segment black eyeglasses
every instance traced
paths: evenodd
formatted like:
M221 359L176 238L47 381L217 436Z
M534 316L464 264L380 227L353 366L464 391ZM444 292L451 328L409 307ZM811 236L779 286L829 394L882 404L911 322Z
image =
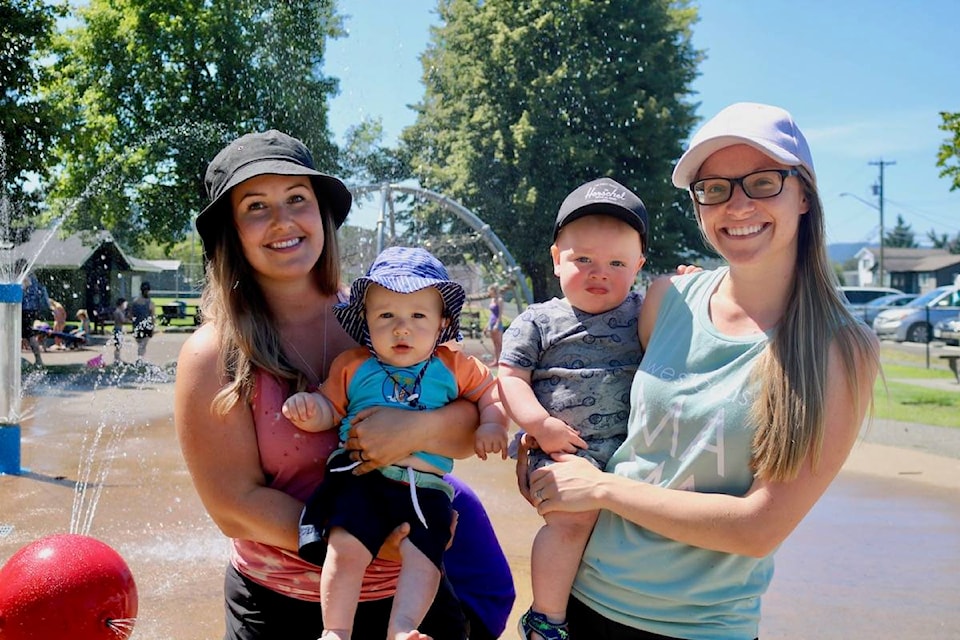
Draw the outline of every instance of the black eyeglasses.
M732 196L734 184L739 184L747 196L753 199L763 199L777 196L782 192L784 181L788 176L799 176L799 171L795 168L789 169L777 169L757 171L738 178L727 178L717 177L701 179L690 184L689 188L696 202L702 205L717 205L727 202Z

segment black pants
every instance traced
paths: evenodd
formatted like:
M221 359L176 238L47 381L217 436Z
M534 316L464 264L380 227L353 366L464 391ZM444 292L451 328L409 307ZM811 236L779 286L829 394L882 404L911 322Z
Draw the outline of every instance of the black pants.
M260 585L244 577L233 566L228 566L224 583L226 629L224 640L317 640L324 629L320 602L309 602L285 596ZM466 640L466 621L460 604L444 575L432 605L419 629L437 640ZM393 598L358 603L354 624L353 637L359 640L385 638Z
M568 599L567 614L568 626L571 640L682 640L636 629L607 619L572 596Z

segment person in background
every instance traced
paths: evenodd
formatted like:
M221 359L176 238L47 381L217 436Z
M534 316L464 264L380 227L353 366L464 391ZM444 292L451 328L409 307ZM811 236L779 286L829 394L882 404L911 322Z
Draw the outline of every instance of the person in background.
M231 554L224 581L226 640L253 639L317 640L323 629L320 589L321 568L298 557L298 523L306 500L326 479L324 460L338 447L337 431L303 433L281 414L282 402L294 392L317 389L326 378L333 358L358 345L339 325L332 308L348 299L341 283L337 231L346 218L353 197L340 180L315 170L310 151L297 139L277 131L243 135L223 148L207 167L205 182L211 203L197 216L196 225L207 261L202 302L203 324L186 340L178 359L174 399L175 426L184 459L197 491L210 516L231 541ZM394 463L421 449L455 459L473 455L478 413L474 402L456 400L442 408L426 412L376 407L363 413L353 422L345 443L352 460L361 462L352 473L363 474ZM384 638L400 570L398 546L410 525L399 527L365 574L354 626L355 637ZM443 581L420 630L436 639L456 640L466 638L466 619L449 582ZM494 552L491 548L473 549L474 561L483 561ZM483 509L469 501L453 505L456 510Z
M600 178L578 186L559 205L550 252L564 297L529 306L506 330L499 374L503 402L512 420L536 440L539 450L530 454L530 471L552 463L554 454L575 453L601 470L626 436L630 386L642 354L636 325L643 297L632 290L646 257L648 220L646 208L638 196L611 178ZM567 637L566 606L581 555L597 517L597 511L548 513L544 516L545 524L537 533L531 554L532 606L519 620L521 637L537 640L561 640Z
M33 325L50 306L47 290L38 279L33 271L24 274L22 282L21 323L21 334L22 340L30 349L34 356L34 361L37 366L43 366L40 343L37 334ZM27 260L20 258L16 263L15 272L20 274L27 268Z
M511 569L499 542L487 512L482 508L482 502L470 486L463 481L447 473L443 479L450 484L454 491L452 506L457 515L456 531L450 546L444 554L444 568L447 576L456 589L456 594L463 606L469 626L469 640L497 640L505 630L516 596Z
M491 284L488 289L488 294L490 298L489 307L490 316L487 325L484 330L484 334L490 337L493 348L493 355L492 366L498 365L502 348L503 333L502 310L503 301L500 292L499 287L495 284Z
M811 151L793 117L780 107L740 102L721 111L694 135L673 173L673 185L689 190L702 235L728 265L715 270L658 279L649 288L640 315L640 339L646 351L633 383L627 438L602 472L576 456L560 455L556 464L534 471L526 486L524 447L518 460L518 481L540 513L601 511L577 573L568 608L570 638L608 639L663 638L742 640L758 637L761 598L773 578L773 554L821 497L846 461L871 403L879 362L877 338L845 309L826 255L824 218Z
M66 348L59 334L65 333L67 314L65 307L57 300L49 299L49 308L53 317L53 324L51 328L54 339L54 343L52 347L55 350L63 350Z
M91 334L91 330L89 316L87 310L81 307L76 313L76 318L80 324L72 333L79 337L86 337Z
M112 342L114 349L114 364L120 364L123 362L121 352L124 340L124 326L127 320L127 303L126 299L122 297L118 299L112 315L113 325L113 331Z
M147 345L155 330L155 302L150 298L151 286L149 282L143 281L140 286L140 295L131 302L129 308L134 338L137 345L137 365L144 361Z
M443 264L425 249L391 246L380 253L366 274L352 283L350 302L333 307L340 325L362 346L340 355L331 366L330 374L319 391L295 393L283 404L283 415L301 429L312 433L337 428L343 445L355 414L372 406L399 407L415 411L438 408L459 397L476 402L481 415L475 443L477 455L484 459L492 452L506 456L507 426L494 377L483 363L446 343L460 340L460 314L465 297L463 287L450 279ZM402 570L386 637L397 640L420 637L416 631L433 598L440 581L444 552L451 537L453 488L441 478L452 470L454 460L420 451L373 474L354 476L346 472L354 467L348 451L340 447L327 460L327 473L332 475L309 500L300 521L300 556L325 567L320 579L325 630L321 638L347 640L352 637L353 621L363 574L390 531L404 522L411 523L411 532L401 544Z

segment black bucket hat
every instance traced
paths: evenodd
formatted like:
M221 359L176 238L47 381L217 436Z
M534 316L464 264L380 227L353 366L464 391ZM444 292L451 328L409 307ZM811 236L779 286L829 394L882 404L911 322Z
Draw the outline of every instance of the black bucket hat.
M204 183L211 203L201 211L195 222L206 256L213 258L214 240L221 226L228 218L230 210L228 194L233 187L253 177L269 174L309 176L318 200L329 208L336 227L340 227L346 218L352 203L352 194L338 178L316 171L310 150L300 141L278 130L270 130L265 132L246 134L235 140L217 154L207 167Z

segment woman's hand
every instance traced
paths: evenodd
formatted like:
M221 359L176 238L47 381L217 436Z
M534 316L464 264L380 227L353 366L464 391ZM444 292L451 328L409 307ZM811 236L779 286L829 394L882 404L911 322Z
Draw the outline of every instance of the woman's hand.
M518 488L521 494L532 506L536 506L531 497L529 482L529 450L538 448L535 438L528 433L524 433L521 437L518 443L516 470Z
M600 508L597 497L597 487L604 477L604 473L584 458L570 454L555 454L554 463L536 470L530 476L528 500L535 506L541 515L555 511L577 512L595 510Z
M417 426L417 419L423 415L421 412L381 407L372 407L359 412L352 421L345 447L350 452L353 460L362 462L353 472L357 474L363 474L395 463L409 456L413 451L411 438L404 436Z
M477 404L466 399L458 399L438 409L427 411L415 411L383 407L373 407L360 411L352 421L345 448L350 451L352 460L362 462L354 470L354 474L363 474L384 466L398 463L416 451L426 451L450 458L465 458L474 454L474 438L479 416Z
M402 562L399 546L402 542L410 533L410 527L409 523L402 523L391 532L382 545L378 552L377 557L382 559L399 563Z
M384 542L378 552L377 557L386 560L400 563L402 560L399 547L402 542L410 533L410 523L403 523L394 529ZM452 510L451 533L447 546L448 549L452 545L458 521L459 515L456 510Z

